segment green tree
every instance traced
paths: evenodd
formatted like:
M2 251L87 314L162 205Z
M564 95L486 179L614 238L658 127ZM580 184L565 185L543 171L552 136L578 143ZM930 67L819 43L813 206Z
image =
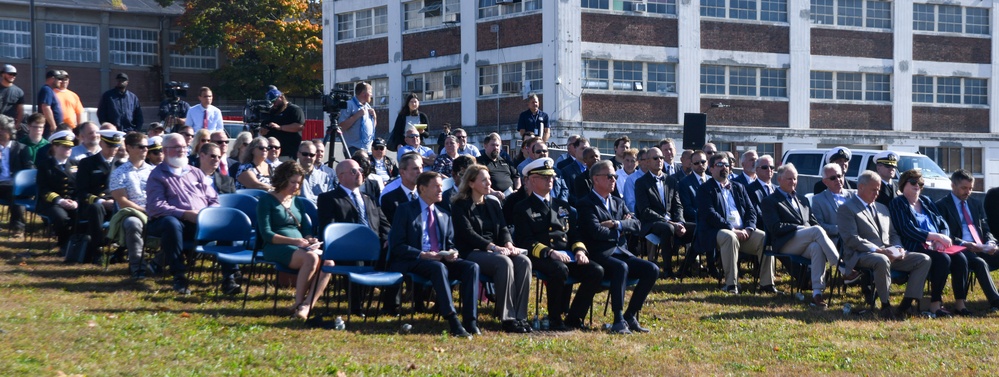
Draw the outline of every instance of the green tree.
M216 71L216 77L222 81L218 95L232 98L261 98L267 85L275 85L288 95L310 96L315 90L322 88L322 42L321 9L319 0L187 0L182 3L186 11L178 18L177 23L182 29L182 37L178 44L180 49L188 49L200 46L218 48L225 56L228 62ZM157 0L161 6L168 6L181 0Z

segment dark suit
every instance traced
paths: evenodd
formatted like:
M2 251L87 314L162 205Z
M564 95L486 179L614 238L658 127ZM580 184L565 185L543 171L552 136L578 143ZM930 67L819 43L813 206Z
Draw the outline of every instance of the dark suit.
M780 189L761 201L760 209L768 236L772 243L773 250L779 253L803 256L811 260L811 278L813 290L820 290L825 288L825 273L827 264L831 266L837 266L839 259L839 254L836 247L815 218L809 206L809 201L803 196L794 194L794 201L789 200L789 195Z
M968 260L969 268L973 270L986 296L990 303L999 303L999 295L989 273L991 270L990 266L999 261L998 255L979 254L966 249L963 253ZM964 237L963 233L966 228L963 209L958 209L955 204L953 195L947 195L936 202L936 206L940 210L940 214L947 223L950 230L950 235L957 245L968 242L975 243L973 237ZM969 197L966 203L973 226L979 237L980 242L984 244L996 242L987 223L984 219L985 212L982 202Z
M698 222L698 208L697 196L698 190L702 183L695 174L690 174L681 179L677 184L677 190L683 209L683 217L686 222L693 223ZM706 181L711 179L710 176L704 176Z
M697 198L698 213L695 239L692 247L700 252L717 249L722 261L726 286L738 285L738 255L740 251L756 256L762 260L760 275L760 284L764 286L773 285L773 257L763 257L763 240L766 234L757 228L757 216L744 187L737 183L731 183L730 192L742 224L738 226L730 221L723 189L715 179L710 179L699 187L696 194ZM746 230L750 237L740 242L733 231L738 229Z
M394 217L397 207L406 202L412 201L412 198L407 196L403 188L401 186L391 191L383 194L380 200L380 206L382 211L386 218L390 219L394 219ZM445 207L449 210L450 207L439 203L440 207ZM414 188L413 194L417 194Z
M744 186L744 187L748 187L752 182L749 181L747 177L744 173L738 173L738 174L731 178L729 179L733 182L738 183ZM757 180L755 179L752 181L754 182Z
M610 294L616 324L622 320L631 320L642 307L659 274L659 268L651 262L636 257L627 250L627 234L640 232L641 222L632 216L623 199L608 194L609 209L604 206L604 199L592 191L581 197L578 204L580 238L590 252L590 259L603 267L606 279L610 281ZM627 309L623 312L623 304L627 278L638 278L639 280ZM617 226L613 229L602 226L601 221L612 220L617 221Z
M232 177L227 175L223 175L220 170L216 169L211 175L213 183L213 186L218 194L224 194L235 193L235 179Z
M965 299L968 291L968 261L964 253L949 254L927 249L924 243L927 238L929 231L920 227L906 197L900 195L891 200L888 206L892 225L901 237L901 243L906 250L927 254L933 260L929 275L931 290L931 301L937 302L942 300L942 293L948 277L948 272L951 276L955 299ZM924 213L935 226L935 231L942 234L949 235L950 231L946 222L940 215L940 211L931 199L925 196L920 196L918 200L922 207Z
M77 164L70 159L67 160L63 168L57 166L56 161L50 157L42 158L38 166L37 181L38 194L37 199L39 213L48 217L52 221L52 225L57 235L59 246L64 247L72 233L77 211L68 211L55 203L61 199L72 199L76 197L76 182ZM81 207L85 203L78 203Z
M421 200L413 200L399 205L394 216L389 236L389 244L390 256L389 271L414 274L431 281L436 292L436 306L442 316L448 318L455 313L450 284L453 277L461 282L462 316L465 323L476 321L479 283L479 269L477 264L459 258L450 262L421 259L424 222L421 215L424 208ZM435 213L438 236L441 251L453 249L454 232L451 217L444 212L435 209Z
M106 217L111 214L99 200L113 201L109 188L109 178L112 171L121 163L112 157L112 163L108 162L100 152L80 160L77 178L77 198L80 223L77 232L87 231L91 238L87 253L89 259L95 257L99 247L105 243L104 237L103 224Z
M843 259L846 265L846 270L852 270L858 267L871 269L876 290L884 309L889 301L889 286L891 282L890 270L906 271L909 275L904 298L921 298L927 276L931 267L930 257L920 253L908 253L903 257L890 262L888 257L877 252L878 249L900 245L900 238L891 223L887 207L874 201L876 216L872 215L867 204L854 195L836 210L837 223L843 237Z
M896 183L892 181L887 184L883 181L881 183L880 189L876 202L883 204L890 207L890 201L896 197L898 193L898 187Z
M589 192L580 193L576 192L576 184L575 186L576 179L580 174L585 174L580 164L575 159L568 158L561 163L557 168L559 169L558 175L563 178L564 181L568 187L569 191L569 198L568 202L572 205L576 204L580 197L587 195Z
M0 169L9 169L10 181L0 182L0 197L12 201L14 178L19 171L24 170L34 169L35 165L28 148L22 143L11 140L8 160L0 164ZM11 216L9 225L9 229L15 232L23 232L25 226L24 221L24 214L25 210L23 206L14 206L10 206Z
M763 199L773 193L777 189L773 182L765 188L761 180L758 179L746 187L749 198L756 212L757 219L761 219L762 215L760 211L760 205ZM765 227L763 231L766 231Z
M672 256L675 243L673 239L676 229L676 223L683 223L683 207L681 203L674 179L663 174L659 178L649 173L637 179L634 184L635 208L642 225L640 234L644 235L652 233L659 237L662 242L661 246L665 253L663 265L667 275L672 275ZM681 243L687 243L693 236L693 228L681 239ZM662 183L664 194L660 194L657 184L658 179L665 179Z
M502 206L502 210L505 222L512 227L515 228L514 215L514 211L518 204L530 195L526 190L526 186L521 186L521 188L507 196L504 201Z
M518 203L513 211L513 222L522 225L514 230L514 242L517 247L528 249L532 262L533 268L547 277L548 287L547 301L549 315L552 321L560 322L564 313L568 322L573 325L581 323L586 314L586 310L592 305L593 297L600 288L604 272L602 267L595 263L581 264L573 262L565 263L551 259L550 253L556 250L565 251L574 255L578 250L586 253L586 246L579 240L576 226L577 220L576 211L565 201L554 199L549 206L531 192L528 197ZM570 276L581 283L574 302L569 306L572 288L564 283Z

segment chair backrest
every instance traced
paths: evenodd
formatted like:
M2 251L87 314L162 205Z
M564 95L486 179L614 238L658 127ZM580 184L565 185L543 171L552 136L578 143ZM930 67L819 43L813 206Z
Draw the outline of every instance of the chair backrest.
M37 169L26 169L19 171L15 174L12 192L14 197L29 197L37 195Z
M236 193L237 194L225 194L219 195L219 200L220 206L228 208L234 208L239 210L249 217L251 224L255 227L257 220L256 208L258 203L258 198L249 195Z
M210 207L202 209L198 214L197 223L198 227L196 237L196 241L201 242L220 241L248 241L251 237L251 233L252 225L249 217L244 213L238 209L225 207Z
M303 210L308 217L310 221L310 227L314 235L318 235L319 229L315 228L318 221L318 210L316 204L310 200L302 197L296 197L296 199Z
M374 262L378 261L380 252L380 242L378 236L368 227L361 224L347 223L331 223L324 229L324 241L325 239L323 260L366 261Z
M268 194L268 192L264 190L258 189L240 189L236 190L236 194L241 194L250 196L258 199L262 196Z

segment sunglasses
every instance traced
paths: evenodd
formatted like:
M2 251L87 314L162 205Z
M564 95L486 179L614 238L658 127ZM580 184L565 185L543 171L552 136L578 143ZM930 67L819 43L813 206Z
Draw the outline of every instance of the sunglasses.
M372 148L375 150L384 150L385 148L385 146L376 146Z
M146 145L131 145L132 148L136 148L142 150L147 150L149 147Z
M222 156L220 155L212 154L208 154L204 156L214 159L221 159Z
M268 148L269 147L259 146L255 148L262 151L266 151Z
M462 139L463 140L468 138L465 136L454 136L458 139Z
M225 145L229 144L229 141L224 140L220 141L216 141L212 140L211 142L212 142L219 145Z
M597 176L602 176L612 180L615 180L619 177L615 174L602 174L604 175L599 175Z
M664 161L665 159L665 157L660 156L659 157L655 157L649 158L653 160L657 160Z
M7 72L3 73L14 77L18 76L17 75L17 73L5 73Z
M201 143L208 143L212 141L209 139L201 139Z
M251 144L249 143L244 142L243 144L242 142L243 147L249 146Z
M725 167L727 168L731 166L729 163L722 162L718 162L713 165L716 167Z
M755 168L757 169L768 170L772 170L776 167L768 165L762 165L764 166L759 166Z
M844 176L840 174L836 174L838 175L833 175L826 178L828 180L838 180L842 178Z
M267 148L270 150L280 150L281 148L281 146L271 146Z
M314 157L318 154L302 152L299 154L306 157Z
M547 149L540 149L532 151L536 154L540 154L545 153L545 154L549 153L549 150Z
M695 165L703 165L707 163L707 161L692 161L692 164Z
M906 181L909 184L916 185L920 187L922 187L924 186L924 182L923 182L919 179L913 178Z
M405 138L419 138L419 135L406 135Z

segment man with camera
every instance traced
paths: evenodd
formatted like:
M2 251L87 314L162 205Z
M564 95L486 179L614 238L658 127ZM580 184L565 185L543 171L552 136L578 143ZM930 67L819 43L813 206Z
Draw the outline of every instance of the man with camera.
M164 127L169 130L176 131L178 127L186 124L187 115L191 107L186 101L180 99L186 96L186 90L190 84L171 81L166 84L164 92L166 99L161 102L159 109L159 115Z
M266 100L272 104L268 119L262 120L259 132L261 136L277 138L281 145L295 146L300 145L302 139L301 132L304 127L305 120L304 113L301 108L296 105L290 103L283 94L272 84L266 94ZM293 160L297 159L296 153L298 149L290 147L281 151L280 157L286 157Z
M371 106L370 102L372 97L372 86L364 82L359 82L355 87L355 96L347 102L347 106L340 114L339 123L344 141L348 146L350 155L360 149L364 149L370 153L375 129L377 125L377 118L375 109Z

